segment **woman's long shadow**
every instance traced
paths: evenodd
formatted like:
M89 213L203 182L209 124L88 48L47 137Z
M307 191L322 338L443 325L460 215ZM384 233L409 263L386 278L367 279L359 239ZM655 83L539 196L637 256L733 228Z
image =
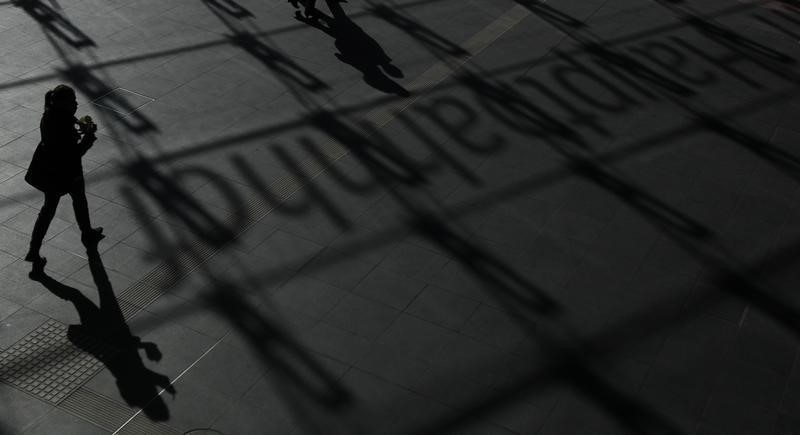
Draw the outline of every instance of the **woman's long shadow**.
M46 274L31 275L32 279L40 282L53 294L72 303L78 312L81 324L68 326L68 338L77 347L92 355L103 363L115 377L120 394L129 406L142 409L146 416L153 421L165 421L169 419L169 410L160 395L159 386L174 395L175 390L167 376L152 371L144 366L138 349L144 349L147 356L151 361L159 361L162 356L155 343L142 342L140 338L132 335L116 298L96 246L87 249L90 270L99 294L99 307L78 290L59 282Z
M299 11L294 17L298 20L319 29L335 39L335 45L339 52L335 54L339 60L352 66L361 72L366 83L374 88L383 92L404 96L408 96L409 92L399 84L389 77L399 78L403 77L402 71L396 66L392 64L392 60L386 53L377 41L369 35L351 19L347 15L339 4L340 0L326 0L331 13L331 17L315 9L310 17L303 16Z

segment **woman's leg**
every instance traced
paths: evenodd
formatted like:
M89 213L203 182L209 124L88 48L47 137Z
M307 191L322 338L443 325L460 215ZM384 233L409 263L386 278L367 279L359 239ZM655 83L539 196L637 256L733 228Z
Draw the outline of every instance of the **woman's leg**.
M95 243L103 238L101 228L93 229L91 225L88 208L88 202L86 197L84 181L80 180L79 182L75 182L69 193L72 200L73 208L78 226L82 233L82 240L84 244L88 244Z
M84 183L82 182L75 182L69 192L71 198L77 224L82 233L85 233L91 230L90 218L88 208L88 202L86 196Z
M29 252L24 259L27 261L34 261L40 259L39 252L45 236L56 211L60 199L60 195L51 193L46 193L44 203L39 213L33 229Z

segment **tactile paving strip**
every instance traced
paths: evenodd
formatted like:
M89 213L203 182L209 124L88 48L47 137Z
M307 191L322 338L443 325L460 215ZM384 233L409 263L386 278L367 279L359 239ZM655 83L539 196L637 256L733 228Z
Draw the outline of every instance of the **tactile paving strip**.
M176 258L179 264L164 262L120 294L120 298L140 307L145 308L161 296L165 290L179 281L198 266L218 252L204 244L202 241L194 240L186 251L191 255L181 255ZM348 149L332 137L319 145L319 150L327 161L320 161L318 157L310 157L299 162L298 167L303 173L276 178L268 184L267 189L272 192L279 203L285 202L313 180L321 175L338 160L349 154ZM517 4L503 16L464 43L468 51L474 55L480 52L501 35L513 27L531 13L525 8ZM365 137L373 136L375 129L385 126L420 97L416 96L374 109L365 115L364 120L370 127L357 123L350 126ZM436 64L417 78L408 88L415 92L431 89L465 64L469 58L465 57ZM260 220L273 211L274 205L261 198L256 197L246 200L243 208L245 216L230 216L226 223L233 223L234 219L242 219L249 221L236 236L246 230L248 226Z
M88 389L81 387L61 402L59 408L69 412L97 426L112 432L116 431L124 425L124 429L120 430L118 434L167 435L178 435L178 431L167 425L151 422L140 414L136 417L134 410L111 399Z
M67 336L68 327L54 320L48 320L37 329L9 348L0 353L0 381L6 383L56 405L79 386L104 367L102 362L70 342ZM101 351L101 344L88 338L81 337L80 348Z
M140 417L119 420L126 415L130 416L130 410L112 400L79 387L102 368L103 364L91 354L111 350L99 342L79 343L79 348L68 340L66 326L50 319L27 336L0 354L0 380L55 404L64 403L59 407L109 430L117 429L119 433L170 434L176 433L170 426L154 424ZM165 289L176 283L218 251L197 240L188 250L194 255L182 255L177 270L174 263L163 263L119 295L120 307L126 320L156 300ZM293 176L283 177L273 181L268 187L277 195L278 202L285 201L322 173L332 164L349 153L347 148L333 140L327 140L319 149L329 161L321 162L314 157L306 159L298 165L304 173L300 180ZM492 24L466 42L465 47L474 56L529 14L523 6L517 5ZM436 64L416 79L409 87L413 92L432 88L464 64L469 58ZM363 120L375 127L383 126L416 101L421 93L417 96L373 110ZM260 198L254 198L245 204L244 219L250 222L241 231L271 212L274 206ZM372 132L359 125L352 126L366 136L371 136ZM93 349L87 353L79 349Z

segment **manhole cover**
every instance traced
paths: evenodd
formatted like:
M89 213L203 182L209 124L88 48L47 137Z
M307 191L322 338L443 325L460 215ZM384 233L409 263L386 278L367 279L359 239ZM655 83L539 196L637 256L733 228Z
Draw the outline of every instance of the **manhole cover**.
M92 101L93 104L118 113L123 115L127 115L137 110L143 106L155 100L154 99L142 94L122 88L117 88Z

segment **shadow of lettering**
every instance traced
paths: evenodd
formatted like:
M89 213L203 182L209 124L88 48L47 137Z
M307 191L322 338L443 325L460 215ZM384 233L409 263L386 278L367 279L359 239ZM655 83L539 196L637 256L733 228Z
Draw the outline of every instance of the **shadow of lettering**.
M656 64L663 69L671 73L676 75L685 81L699 86L712 84L716 79L716 75L712 72L708 70L697 71L695 75L686 70L692 64L684 52L663 41L646 41L639 46L631 48L630 50Z
M325 195L314 183L312 178L305 172L289 153L279 146L273 146L272 150L278 158L290 171L298 189L276 193L274 191L277 186L273 184L267 185L262 178L241 155L235 155L231 157L231 161L234 166L250 186L253 186L263 200L278 213L294 216L301 216L310 212L318 205L339 228L346 229L351 225L349 220Z
M404 126L431 151L431 159L426 162L419 159L409 157L414 163L412 164L421 171L432 170L436 169L441 162L452 168L464 179L476 186L481 184L481 181L473 171L462 163L457 156L450 152L443 146L435 141L432 136L413 120L409 114L405 112L401 112L394 118Z
M168 287L180 281L187 270L180 258L181 253L188 248L181 238L177 238L161 230L157 227L148 211L147 206L132 188L126 186L120 190L120 197L133 213L135 218L140 222L149 242L153 245L148 251L148 260L155 262L164 262L172 273L164 276L172 277L170 281L161 283Z
M611 132L600 123L598 122L597 115L590 112L584 111L569 102L562 96L550 87L543 84L528 76L524 76L515 78L514 83L519 86L534 88L539 94L544 96L565 110L569 116L568 125L577 126L585 126L590 128L595 132L607 137L611 137Z
M586 103L599 109L610 112L626 112L641 105L637 100L607 79L573 57L559 50L554 50L555 55L564 63L555 65L550 71L553 78L567 91L580 98ZM588 84L596 88L591 91L585 89Z
M480 125L480 119L477 114L469 105L454 97L448 96L441 96L426 104L416 103L414 110L426 116L439 126L460 145L472 151L479 153L493 153L502 150L506 144L506 138L496 133L491 133L483 143L477 142L471 132Z
M692 90L649 68L631 56L617 49L612 48L608 43L588 30L586 26L576 25L568 20L556 18L569 16L549 6L541 4L529 6L529 9L535 14L579 43L584 52L592 56L600 67L615 76L637 92L652 100L658 100L658 95L634 81L637 79L648 84L653 85L662 90L682 96L689 96L695 94Z
M326 168L326 174L337 181L336 182L343 186L351 192L365 194L370 192L376 190L377 186L373 177L369 176L359 180L351 173L346 173L338 168L336 164L331 160L330 156L326 155L308 136L302 136L297 140L304 152L305 151L321 165Z
M484 107L495 118L507 126L528 135L542 137L557 136L570 141L582 147L588 146L576 131L567 125L536 106L526 99L509 84L495 81L491 82L474 73L465 70L457 77L462 83L476 94L476 101Z
M229 228L212 215L198 202L178 185L179 181L176 176L181 174L164 175L155 168L152 163L143 158L125 164L124 169L128 176L137 183L157 201L166 212L177 218L201 239L206 241L213 246L220 247L225 245L231 241L233 234ZM203 173L208 179L217 181L216 185L229 195L227 199L236 204L241 204L241 201L232 190L225 187L225 181L212 172L193 169L195 173ZM241 216L245 213L240 211Z
M311 114L309 118L311 125L335 140L342 145L363 164L368 167L373 168L383 174L387 175L393 179L411 185L425 183L425 178L412 161L393 144L381 133L367 123L360 123L361 131L356 130L338 119L331 113L324 111L318 111Z
M342 229L348 229L351 225L349 219L340 212L338 207L329 200L321 188L313 182L313 176L308 174L282 146L275 146L271 148L281 163L291 172L296 180L302 185L302 189L309 196L312 203L318 204L335 223Z
M696 94L693 90L649 68L631 56L610 49L599 43L589 42L583 44L586 51L597 59L597 63L608 72L616 75L620 80L624 80L631 88L635 89L641 94L653 100L658 100L658 94L652 92L629 78L630 76L643 82L653 85L659 89L684 98Z
M728 49L728 53L723 56L712 56L680 38L674 37L672 39L688 50L703 58L716 67L724 69L733 76L757 89L764 88L761 84L751 79L733 67L736 63L747 62L786 80L796 82L796 76L786 71L783 67L796 63L796 59L734 31L696 12L692 11L688 5L679 6L673 3L662 0L656 0L656 2L672 12L683 22L693 28L701 35Z

